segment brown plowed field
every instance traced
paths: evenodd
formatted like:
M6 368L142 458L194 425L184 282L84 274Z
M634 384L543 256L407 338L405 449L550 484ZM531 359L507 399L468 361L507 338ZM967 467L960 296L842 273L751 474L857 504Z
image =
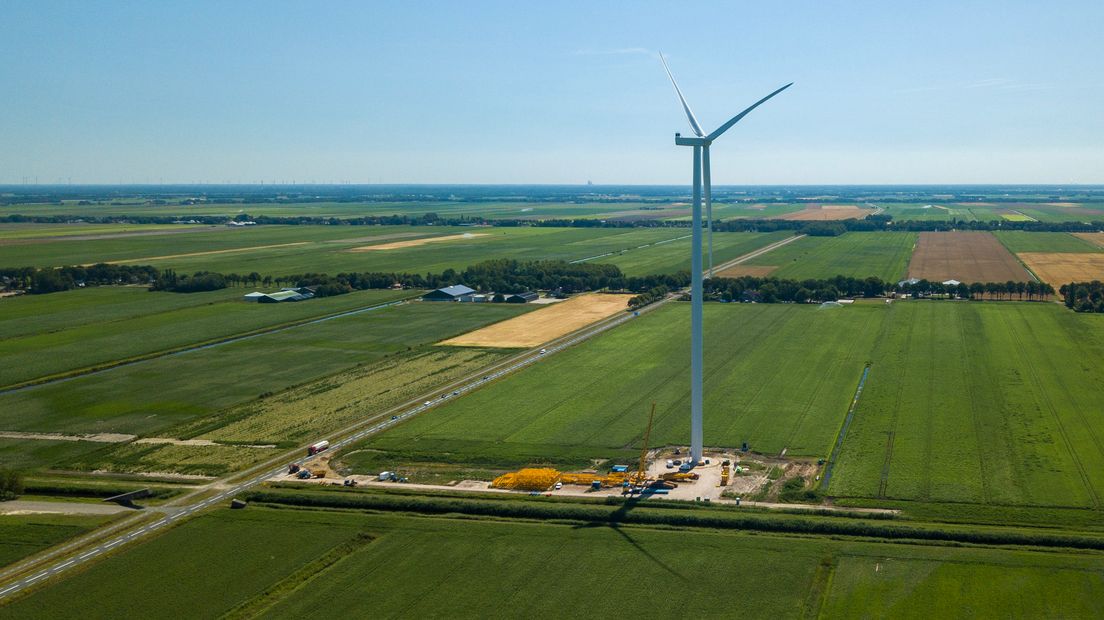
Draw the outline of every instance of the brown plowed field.
M1062 285L1074 282L1085 282L1095 280L1104 281L1104 253L1029 253L1018 255L1039 278L1050 284L1056 289Z
M1090 242L1099 247L1104 247L1104 233L1072 233L1077 237Z
M858 207L854 205L811 205L803 210L774 217L769 219L810 221L827 221L855 219L867 216L872 210Z
M1029 281L1033 279L1015 257L991 233L970 231L952 232L922 232L908 267L909 277L938 281L953 279L968 283L981 282Z
M716 273L716 277L726 277L733 278L742 276L763 277L767 276L778 268L777 266L736 265Z
M573 297L566 301L555 303L520 316L485 327L439 343L443 345L518 348L533 347L567 334L593 323L627 309L627 304L632 295L591 293Z

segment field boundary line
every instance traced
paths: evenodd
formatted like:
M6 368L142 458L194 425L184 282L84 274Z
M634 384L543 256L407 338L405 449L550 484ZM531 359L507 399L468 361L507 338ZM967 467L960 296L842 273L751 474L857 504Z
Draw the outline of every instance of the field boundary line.
M821 490L827 492L832 474L848 430L856 412L858 404L871 368L873 363L867 363L865 366L849 408L839 432L833 449L826 464L820 486Z
M18 383L0 386L0 394L15 392L44 385L66 381L156 359L214 347L330 320L391 306L407 303L423 293L420 293L392 301L283 323L205 341L195 342L185 345L103 363L45 376Z

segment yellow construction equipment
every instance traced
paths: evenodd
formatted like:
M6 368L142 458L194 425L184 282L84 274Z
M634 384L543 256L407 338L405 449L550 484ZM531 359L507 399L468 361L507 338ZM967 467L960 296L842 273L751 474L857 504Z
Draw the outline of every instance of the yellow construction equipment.
M670 473L665 473L660 476L660 480L681 482L698 480L701 476L695 472L668 472Z
M727 486L729 483L730 468L726 465L722 465L720 484L720 486Z
M514 472L510 472L496 478L491 483L491 488L502 488L522 490L539 491L547 490L559 480L561 475L559 471L549 468L527 468Z
M647 463L648 445L654 419L654 414L656 405L653 401L651 408L648 425L647 425L643 439L643 443L639 460L637 471L630 475L630 483L636 485L642 485L646 483L647 479L647 474L646 467Z

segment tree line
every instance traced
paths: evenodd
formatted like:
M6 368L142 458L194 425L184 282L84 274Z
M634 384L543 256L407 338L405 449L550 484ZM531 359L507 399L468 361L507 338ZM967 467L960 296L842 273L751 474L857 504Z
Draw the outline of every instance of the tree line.
M1056 292L1050 284L1035 282L1016 282L962 283L951 285L923 280L913 283L896 283L884 281L877 277L857 278L838 276L832 278L798 280L767 277L741 276L734 278L710 278L703 283L704 299L725 302L753 301L763 303L803 303L832 301L842 298L873 298L901 294L930 298L989 299L1010 299L1046 300Z
M491 259L468 267L461 271L449 269L437 274L382 273L378 272L342 273L332 276L324 274L306 274L288 277L295 280L298 286L309 286L315 289L315 296L327 296L356 290L389 288L398 285L408 288L434 289L457 284L463 284L478 290L509 294L535 290L544 290L567 294L603 290L643 292L656 287L681 288L689 285L690 275L688 271L644 276L625 276L617 266L608 264L570 263L560 260L519 261L511 259Z
M1104 313L1104 283L1096 280L1089 282L1078 282L1062 285L1059 290L1063 296L1065 305L1069 308L1077 312Z
M89 266L70 266L55 268L22 267L18 268L0 268L0 279L7 283L7 288L25 290L33 295L63 291L80 286L93 285L147 284L155 280L160 273L156 267L147 266L116 265L100 263Z

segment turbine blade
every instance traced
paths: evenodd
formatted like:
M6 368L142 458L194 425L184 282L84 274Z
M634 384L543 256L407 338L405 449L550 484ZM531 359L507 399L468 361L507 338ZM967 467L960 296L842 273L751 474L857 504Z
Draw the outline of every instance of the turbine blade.
M695 134L699 137L703 137L704 133L701 129L699 124L677 84L665 60L664 56L660 52L660 59L674 87L686 114L690 125Z
M706 137L711 141L721 136L726 131L757 107L794 84L792 82L776 90L758 101L734 117Z

